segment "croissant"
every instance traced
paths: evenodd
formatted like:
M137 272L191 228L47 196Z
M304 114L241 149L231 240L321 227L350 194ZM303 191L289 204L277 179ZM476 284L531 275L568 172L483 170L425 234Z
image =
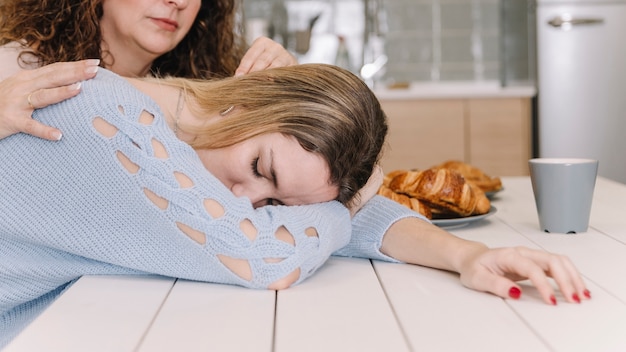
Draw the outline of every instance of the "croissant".
M427 218L432 220L432 214L431 210L427 205L415 198L410 197L404 194L394 192L394 191L384 184L378 190L377 194L381 195L409 208L421 214Z
M395 177L406 172L406 170L395 170L386 174L383 179L383 185L389 187L391 180Z
M448 169L428 169L423 171L408 171L396 174L389 182L389 187L392 191L408 195L410 197L416 198L431 208L431 212L438 217L459 216L467 216L487 213L490 208L490 202L482 191L476 186L466 181L464 177L459 173Z
M460 161L450 160L432 167L435 168L441 168L453 170L459 172L468 181L476 185L484 192L490 192L497 191L502 189L502 183L499 177L490 177L481 170L469 164Z

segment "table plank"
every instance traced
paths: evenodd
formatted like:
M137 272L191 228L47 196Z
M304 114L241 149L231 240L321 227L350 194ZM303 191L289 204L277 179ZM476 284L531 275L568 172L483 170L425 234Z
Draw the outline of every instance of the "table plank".
M482 351L537 352L550 350L503 300L493 295L478 292L462 287L457 274L418 266L380 262L375 262L375 268L400 322L409 339L413 351ZM533 299L533 304L537 305L542 304Z
M150 276L84 276L75 283L2 351L5 352L27 352L38 351L55 352L114 351L118 352L133 351L150 325L174 283L174 279Z
M253 290L242 287L178 280L150 330L138 351L155 352L162 351L166 352L177 351L191 352L196 351L250 351L259 352L272 350L275 307L275 291L267 290Z
M369 260L333 257L316 274L300 285L278 292L275 345L275 352L305 351L357 351L361 352L400 351L408 351L409 347L396 320Z

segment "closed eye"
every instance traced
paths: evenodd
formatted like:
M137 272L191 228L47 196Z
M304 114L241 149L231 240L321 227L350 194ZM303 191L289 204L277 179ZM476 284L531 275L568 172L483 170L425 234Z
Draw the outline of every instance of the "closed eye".
M253 173L255 177L259 178L263 177L258 170L258 167L259 157L257 157L253 159L251 163L251 168Z
M259 172L258 167L259 157L255 157L251 162L251 169L255 177L259 178L263 178L264 176ZM284 205L284 203L279 200L271 198L267 198L262 201L258 206L275 205Z
M272 198L269 198L265 199L263 203L264 203L263 206L272 206L284 205L284 203L279 200Z

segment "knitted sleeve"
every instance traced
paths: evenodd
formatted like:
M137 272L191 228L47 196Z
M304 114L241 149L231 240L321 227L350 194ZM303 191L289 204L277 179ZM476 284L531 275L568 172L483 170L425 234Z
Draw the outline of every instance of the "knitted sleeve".
M363 207L354 217L352 221L352 232L349 244L334 252L332 255L354 257L358 257L381 260L391 262L399 262L396 259L383 254L380 250L383 238L389 227L397 221L409 217L413 217L428 221L426 218L414 211L402 205L387 198L377 195L367 202Z
M74 98L35 112L34 117L63 131L65 136L58 142L48 142L22 133L0 140L0 283L0 317L13 308L46 294L84 274L117 274L148 273L256 288L267 288L283 280L300 282L317 270L333 252L349 242L351 226L348 210L337 202L300 206L270 206L254 209L247 198L237 198L205 169L194 151L176 138L166 124L157 104L110 71L101 70L96 79L84 82L81 94Z

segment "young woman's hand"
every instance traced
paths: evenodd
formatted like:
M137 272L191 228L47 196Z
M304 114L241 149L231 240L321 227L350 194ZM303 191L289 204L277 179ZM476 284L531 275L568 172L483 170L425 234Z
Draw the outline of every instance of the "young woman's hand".
M379 189L383 182L384 174L382 169L379 165L375 165L372 174L363 188L361 188L351 202L349 208L351 216L354 216L370 199L376 195Z
M549 304L556 304L555 292L549 278L553 278L566 301L578 303L583 299L590 299L590 293L586 288L581 276L568 257L556 254L524 247L489 248L481 243L460 238L426 221L416 218L407 217L399 220L390 226L382 241L381 252L400 261L459 273L462 284L474 290L491 293L504 298L518 299L522 293L522 287L515 282L528 279L538 290L543 300Z
M263 70L268 68L289 66L298 64L296 58L283 47L283 46L269 38L265 37L258 37L252 44L242 59L239 66L236 71L235 75L242 75L250 72Z
M556 305L556 299L554 289L548 278L550 277L554 279L566 301L573 303L580 303L582 299L590 299L590 293L586 288L580 275L568 257L547 252L523 247L490 249L477 251L475 255L465 260L459 271L461 281L465 286L480 291L490 292L502 297L518 299L522 292L520 286L514 282L529 279L538 290L546 303Z
M82 60L84 61L57 63L31 70L24 70L0 82L0 139L22 132L48 140L59 140L62 135L61 131L32 119L32 114L34 110L65 100L78 94L80 90L80 81L92 78L96 75L99 60Z

